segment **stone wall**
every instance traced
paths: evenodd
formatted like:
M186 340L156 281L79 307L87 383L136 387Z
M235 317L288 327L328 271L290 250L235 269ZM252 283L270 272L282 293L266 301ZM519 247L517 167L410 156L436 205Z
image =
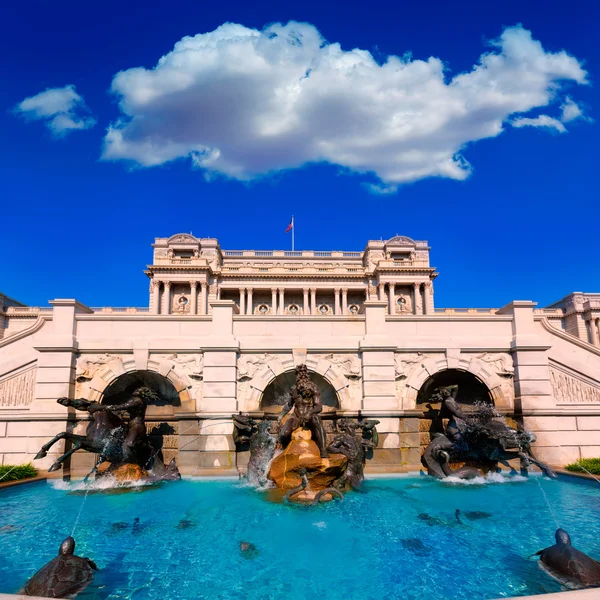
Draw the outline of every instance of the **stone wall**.
M334 316L239 315L232 300L211 300L211 315L167 315L94 312L73 300L56 300L51 314L38 318L35 330L0 340L0 459L5 463L31 460L41 445L58 432L71 428L83 433L87 421L78 421L55 401L60 396L81 397L100 402L130 376L159 386L168 403L148 409L149 432L162 441L165 460L175 457L183 473L191 474L210 469L242 469L248 456L236 455L233 443L231 414L241 410L261 417L261 398L269 385L292 374L295 366L304 362L324 382L338 406L338 414L355 417L360 409L365 417L379 419L380 441L368 468L419 468L421 450L429 438L429 428L418 400L420 390L432 377L453 368L485 384L498 408L536 433L539 458L554 464L564 464L582 456L600 455L600 350L550 325L543 315L535 315L532 302L515 302L494 313L439 313L423 315L388 315L386 301L364 301L364 314L346 317ZM94 457L77 452L71 463L74 472L90 471ZM46 469L65 448L61 441L36 466Z

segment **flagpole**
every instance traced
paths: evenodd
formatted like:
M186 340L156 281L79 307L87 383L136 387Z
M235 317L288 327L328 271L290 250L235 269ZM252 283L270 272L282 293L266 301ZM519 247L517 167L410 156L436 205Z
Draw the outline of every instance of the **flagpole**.
M295 249L295 225L294 216L292 216L292 253Z

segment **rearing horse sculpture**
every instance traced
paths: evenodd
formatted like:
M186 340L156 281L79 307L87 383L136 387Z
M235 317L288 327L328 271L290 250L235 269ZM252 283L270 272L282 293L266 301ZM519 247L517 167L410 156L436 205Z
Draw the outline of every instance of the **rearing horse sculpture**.
M56 471L62 467L64 461L72 454L80 449L100 455L98 463L105 461L113 463L120 463L123 459L123 441L127 432L127 425L118 415L95 402L90 402L84 399L77 399L61 398L56 401L64 406L87 412L92 416L92 420L88 425L84 436L65 431L58 434L42 447L34 459L40 459L47 456L47 451L57 442L63 439L73 442L72 448L63 455L49 468L49 472Z

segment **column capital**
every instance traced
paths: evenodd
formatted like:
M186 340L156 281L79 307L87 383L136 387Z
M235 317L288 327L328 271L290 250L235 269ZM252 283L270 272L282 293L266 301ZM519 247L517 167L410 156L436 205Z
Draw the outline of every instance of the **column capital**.
M161 283L161 281L159 280L153 279L151 282L154 287L159 287Z
M421 282L413 282L413 284L412 284L415 289L419 289L421 285Z
M272 294L273 293L277 293L278 289L279 288L273 287L271 289Z
M252 287L249 287L245 288L247 292L253 293L251 292L253 292L253 288Z
M308 294L310 290L310 288L303 288L303 293Z
M202 288L205 289L207 288L208 284L206 281L201 281L200 283Z
M191 288L196 288L198 284L198 281L193 280L189 282L191 283L190 284Z
M430 288L432 287L432 283L431 281L427 281L423 283L424 287L426 288Z
M310 289L311 293L316 293L317 289L318 288L312 287Z
M342 290L343 293L347 293L349 290L349 288L345 287L343 287Z
M335 287L334 289L335 293L339 293L341 289L340 287Z
M171 287L171 281L164 281L163 283L165 288L168 289Z

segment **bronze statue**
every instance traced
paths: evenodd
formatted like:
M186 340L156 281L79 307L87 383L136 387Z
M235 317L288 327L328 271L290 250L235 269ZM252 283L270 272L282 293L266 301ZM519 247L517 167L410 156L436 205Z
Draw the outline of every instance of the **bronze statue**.
M61 544L58 555L39 570L29 579L19 593L28 596L37 596L47 598L72 598L87 587L92 580L94 575L93 571L97 570L97 566L91 559L74 556L75 544L73 537L69 536Z
M251 437L257 428L257 421L248 415L243 415L241 411L237 414L232 414L234 428L233 429L233 440L236 447L242 446L250 442Z
M509 460L520 459L523 473L527 474L527 466L532 463L538 466L547 477L556 477L555 473L546 465L533 456L531 445L536 439L534 433L512 428L498 420L499 416L492 406L481 405L477 412L468 417L463 413L450 388L446 387L435 391L431 400L441 401L440 417L449 419L444 433L434 434L422 457L422 462L427 468L430 475L442 478L453 474L471 477L475 473L469 468L459 472L451 470L448 464L450 456L460 461L471 460L489 464L499 462L506 465Z
M71 399L64 397L57 399L58 403L64 406L87 412L92 416L92 420L87 426L85 435L80 435L69 432L61 432L42 447L34 459L40 459L47 456L47 451L57 442L63 438L73 442L72 448L64 454L49 468L49 473L61 468L65 459L79 449L94 453L99 454L99 462L106 461L117 463L123 462L123 442L126 431L126 424L120 417L112 412L108 412L104 406L95 402L90 402L84 399Z
M571 545L570 535L564 530L560 528L555 531L556 544L536 553L540 558L540 567L566 587L579 589L583 588L600 586L600 563Z
M361 423L347 418L338 419L337 426L341 433L337 435L329 445L328 450L333 453L339 453L347 456L347 465L344 474L333 483L336 488L343 489L347 484L351 487L356 490L360 489L364 478L365 448L374 448L373 442L363 438ZM369 429L370 432L375 428L374 424ZM375 425L379 422L375 420Z
M263 420L259 424L256 432L251 435L250 442L250 458L248 466L248 480L250 484L264 487L268 482L269 465L275 453L276 447L276 438L271 433L269 420Z
M283 499L284 503L289 503L292 496L304 491L309 485L307 474L307 470L303 467L298 471L301 478L301 484L295 488L288 490ZM345 499L343 495L336 487L331 487L320 490L311 502L312 506L318 505L322 498L327 494L328 494L341 500Z
M145 481L151 482L180 479L180 474L173 459L166 467L151 445L146 431L145 416L148 402L158 399L156 393L146 387L140 387L133 392L130 400L122 404L105 405L83 399L60 398L58 402L65 406L88 412L92 416L92 420L87 427L85 435L78 435L67 432L60 433L41 448L35 458L37 459L45 457L49 448L60 439L68 439L74 443L72 448L62 456L50 467L49 471L56 471L61 467L65 459L79 449L99 454L99 459L92 472L103 462L110 463L109 471L126 464L136 464L144 470L152 469L144 477ZM128 413L130 419L126 423L119 415L120 410Z
M153 456L153 450L147 435L145 421L145 417L147 406L150 401L157 400L157 394L147 387L141 387L132 392L131 399L124 403L113 405L101 405L100 410L113 412L118 411L123 411L128 413L129 417L127 433L123 442L123 458L122 462L135 464L147 468Z
M296 369L296 384L291 390L278 419L278 424L293 408L293 413L281 428L279 438L284 449L288 444L293 431L300 427L310 430L313 438L318 447L321 458L329 458L326 446L326 436L320 416L323 406L319 389L310 379L306 365L301 364Z

